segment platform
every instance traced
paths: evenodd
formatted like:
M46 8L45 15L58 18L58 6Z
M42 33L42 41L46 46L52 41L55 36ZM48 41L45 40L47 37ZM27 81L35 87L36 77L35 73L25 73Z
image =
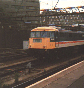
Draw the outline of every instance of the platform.
M84 88L84 61L82 61L78 63L65 69L61 71L46 78L31 85L27 87L24 88Z

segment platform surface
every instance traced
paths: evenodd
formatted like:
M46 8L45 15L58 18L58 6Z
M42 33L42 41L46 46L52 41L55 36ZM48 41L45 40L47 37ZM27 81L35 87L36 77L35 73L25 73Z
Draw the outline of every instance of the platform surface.
M63 70L57 73L46 78L31 85L25 88L84 88L84 61L83 61L81 62L80 62Z

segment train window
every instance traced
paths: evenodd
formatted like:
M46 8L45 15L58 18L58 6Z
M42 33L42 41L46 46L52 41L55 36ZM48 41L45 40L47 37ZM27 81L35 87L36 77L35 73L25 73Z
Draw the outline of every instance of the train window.
M79 34L79 37L81 37L81 34Z
M81 36L84 37L84 35Z
M36 37L40 37L40 32L36 32Z
M50 32L50 38L54 38L54 32Z
M69 37L72 37L72 35L73 34L69 33Z
M48 32L46 31L42 31L41 33L41 37L48 37Z
M59 33L60 37L65 37L65 34L61 32Z
M33 39L33 42L42 42L42 39Z
M31 32L31 37L35 37L35 32Z

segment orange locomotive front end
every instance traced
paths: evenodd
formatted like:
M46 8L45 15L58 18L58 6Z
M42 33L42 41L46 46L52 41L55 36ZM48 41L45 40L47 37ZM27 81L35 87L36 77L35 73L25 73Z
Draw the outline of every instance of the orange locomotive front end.
M59 31L58 30L54 28L50 27L38 27L36 28L32 30L31 29L31 34L29 40L29 49L45 49L43 50L54 49L56 47L55 42L55 32Z
M41 57L50 56L47 54L51 53L49 52L56 48L56 41L55 43L56 39L56 35L55 34L59 31L55 28L51 27L38 27L32 30L31 31L30 37L29 40L29 48L30 54L34 55L35 57L39 57L39 56Z

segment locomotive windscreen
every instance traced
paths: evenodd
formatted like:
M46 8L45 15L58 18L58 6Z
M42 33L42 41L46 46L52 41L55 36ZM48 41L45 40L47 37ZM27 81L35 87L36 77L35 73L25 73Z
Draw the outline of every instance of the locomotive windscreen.
M31 33L30 37L33 38L48 38L46 37L54 38L54 32L52 31L35 31L31 32Z

